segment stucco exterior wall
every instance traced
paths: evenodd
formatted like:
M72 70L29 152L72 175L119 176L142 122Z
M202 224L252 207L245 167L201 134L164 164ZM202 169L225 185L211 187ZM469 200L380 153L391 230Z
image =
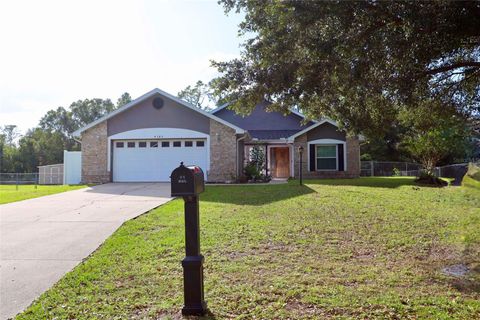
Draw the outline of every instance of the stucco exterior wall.
M81 138L82 144L81 143L82 159L82 183L94 184L110 182L111 178L110 174L107 170L107 154L108 150L107 127L107 121L105 121L87 130L83 133Z
M298 149L301 145L304 150L302 158L302 164L303 178L355 178L360 176L360 148L359 139L356 137L346 137L346 148L345 152L347 163L345 171L309 171L308 163L309 159L308 141L307 134L303 134L295 139L294 144L294 168L295 178L299 178L299 162L300 164Z
M237 167L237 162L236 157L237 149L236 144L237 142L235 130L220 123L210 118L210 169L208 173L208 182L223 182L236 179Z

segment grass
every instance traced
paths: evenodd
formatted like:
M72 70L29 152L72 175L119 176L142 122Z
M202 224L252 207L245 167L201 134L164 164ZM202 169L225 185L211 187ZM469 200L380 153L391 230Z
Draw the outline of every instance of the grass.
M472 163L470 163L469 166L467 174L463 177L462 184L463 186L468 188L472 188L480 191L480 168L479 166Z
M412 319L478 319L480 315L479 257L480 253L480 191L461 187L433 188L414 186L411 178L364 178L352 180L333 180L307 181L300 187L295 180L283 185L257 186L209 186L201 196L201 230L202 252L205 257L205 292L211 319L309 319L313 318ZM17 319L165 319L178 319L183 300L181 260L184 254L183 200L177 199L136 219L127 222L94 253L36 301ZM473 271L460 279L444 275L441 268L455 264L465 264Z
M465 187L476 189L480 191L480 181L478 180L473 179L473 178L467 175L463 178L462 183L462 185Z
M33 185L19 185L18 188L14 185L0 185L0 204L4 204L19 201L58 193L77 189L86 187L83 185L37 185L37 188Z

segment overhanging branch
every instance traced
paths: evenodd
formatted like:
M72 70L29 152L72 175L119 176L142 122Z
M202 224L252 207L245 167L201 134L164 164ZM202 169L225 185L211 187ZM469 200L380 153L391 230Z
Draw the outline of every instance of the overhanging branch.
M460 62L440 67L428 70L423 73L427 75L432 75L452 70L465 67L480 68L480 62L474 61L463 61L465 62Z

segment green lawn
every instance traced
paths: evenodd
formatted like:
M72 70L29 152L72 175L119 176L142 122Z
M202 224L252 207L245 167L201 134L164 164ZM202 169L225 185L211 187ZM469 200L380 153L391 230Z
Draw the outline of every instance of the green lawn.
M323 318L402 319L409 318L452 319L478 319L480 315L480 191L460 187L434 188L412 186L411 178L363 178L354 180L334 180L306 181L306 186L300 186L294 181L284 185L258 186L210 186L201 197L202 251L205 257L205 291L212 319L302 319ZM66 276L22 314L18 319L170 319L178 319L183 300L181 260L184 254L183 201L178 199L125 224L90 257ZM468 276L457 278L441 274L442 267L463 263L473 270Z
M471 163L470 165L469 163L469 168L467 173L464 177L462 181L463 186L468 188L472 188L476 189L480 191L480 167Z
M22 200L39 197L52 194L73 190L86 187L83 185L43 185L39 185L36 187L33 185L19 185L18 188L14 185L0 185L0 204L3 204Z

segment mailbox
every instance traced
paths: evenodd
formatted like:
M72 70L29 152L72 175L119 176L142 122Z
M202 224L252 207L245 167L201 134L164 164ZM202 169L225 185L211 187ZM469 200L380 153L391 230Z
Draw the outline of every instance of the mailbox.
M197 166L184 166L183 162L181 162L180 166L174 170L171 174L171 196L191 196L196 195L204 191L205 188L204 183L204 176L203 172L201 168Z
M204 258L200 252L200 230L199 207L199 193L203 192L205 188L204 183L204 175L202 169L197 166L184 166L182 161L179 167L173 170L171 174L171 197L178 196L183 197L184 203L185 225L185 248L186 256L182 261L184 281L184 306L182 309L182 315L204 315L208 309L204 299L203 266Z

